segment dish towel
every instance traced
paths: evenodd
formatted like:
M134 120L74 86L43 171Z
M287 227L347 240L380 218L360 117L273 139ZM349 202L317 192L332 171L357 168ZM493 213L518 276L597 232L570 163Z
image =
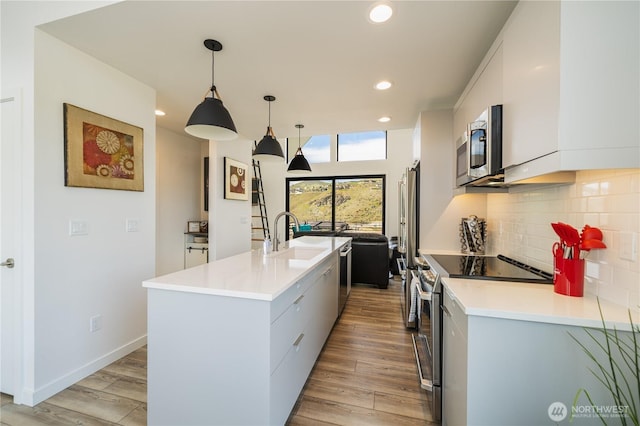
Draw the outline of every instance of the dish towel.
M417 296L418 298L416 286L420 284L419 278L411 272L412 279L410 285L410 295L411 301L409 315L409 322L412 322L416 320L417 302Z

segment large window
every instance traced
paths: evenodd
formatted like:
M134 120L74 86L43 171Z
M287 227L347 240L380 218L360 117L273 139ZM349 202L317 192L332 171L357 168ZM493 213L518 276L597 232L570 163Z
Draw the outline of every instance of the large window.
M385 187L385 175L369 175L367 176L349 176L318 178L287 178L287 210L295 214L301 224L309 224L312 230L348 230L352 232L361 232L384 233Z
M387 158L387 135L385 131L371 131L367 132L347 133L338 135L337 152L339 162L348 161L383 160Z

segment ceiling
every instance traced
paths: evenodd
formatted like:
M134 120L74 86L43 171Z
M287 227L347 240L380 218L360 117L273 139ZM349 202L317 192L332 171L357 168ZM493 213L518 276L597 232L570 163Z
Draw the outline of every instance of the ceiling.
M241 135L250 140L260 139L265 134L268 120L268 105L263 95L275 95L276 101L271 104L271 124L278 138L297 137L296 123L304 123L303 136L356 131L414 128L420 111L453 107L515 5L512 1L393 1L394 14L388 22L374 25L366 17L371 1L124 1L92 11L42 25L42 30L157 90L157 107L167 113L157 119L157 125L185 135L184 126L195 106L202 100L211 84L211 52L204 47L203 40L212 38L222 42L223 50L215 54L215 84ZM373 85L381 79L389 79L394 85L387 91L375 91ZM381 124L376 120L383 115L392 117L389 123Z

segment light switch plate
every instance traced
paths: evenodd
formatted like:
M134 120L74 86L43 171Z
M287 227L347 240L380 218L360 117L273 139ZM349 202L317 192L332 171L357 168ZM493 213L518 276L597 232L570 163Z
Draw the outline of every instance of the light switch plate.
M69 236L75 236L88 235L89 231L89 226L87 221L81 220L69 220Z
M585 275L588 277L595 279L599 279L599 264L594 262L586 261Z
M638 234L633 232L620 232L620 246L619 255L620 259L632 261L636 261L638 254Z
M139 232L139 220L137 219L126 219L126 232Z

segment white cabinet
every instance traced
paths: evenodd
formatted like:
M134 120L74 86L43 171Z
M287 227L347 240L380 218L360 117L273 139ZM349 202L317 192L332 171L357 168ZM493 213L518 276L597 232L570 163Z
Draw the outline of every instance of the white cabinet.
M502 165L505 169L505 182L510 183L547 174L540 182L566 182L571 179L566 172L578 170L640 167L640 31L640 2L521 1L517 5L455 106L453 133L454 141L464 133L466 123L474 119L483 109L492 104L503 104L503 152Z
M208 262L208 243L206 242L208 234L204 233L185 233L184 265L185 269L200 265Z
M443 360L443 412L442 421L443 425L468 425L467 417L467 317L460 307L451 297L445 288L443 298L443 351L444 355Z
M309 289L295 300L283 317L279 318L275 323L286 322L285 328L295 331L287 336L285 340L272 338L272 354L286 351L282 359L278 364L278 356L274 356L272 366L277 363L277 368L272 372L270 387L270 393L272 400L271 424L284 424L290 413L336 320L336 316L328 314L337 310L337 292L338 270L336 264L330 264L322 268L319 275L315 277Z
M590 338L583 327L494 317L496 311L480 310L489 316L466 314L463 307L450 293L449 289L445 288L443 303L448 313L444 313L443 334L443 425L537 425L552 424L548 411L552 404L560 402L570 410L579 389L583 388L588 390L596 406L612 406L611 399L604 387L589 370L597 367L570 336L575 336L584 344L603 362L602 352ZM597 417L579 418L578 424L602 424ZM585 409L593 408L582 394L576 405ZM621 340L632 338L629 332L618 331ZM600 331L589 330L594 336L601 337Z
M524 1L517 5L504 29L503 48L503 167L516 165L558 150L558 118L560 91L560 6L558 2L536 2Z
M533 2L518 2L503 31L504 126L503 161L506 183L553 172L571 170L640 167L640 84L638 78L640 71L640 2Z
M337 317L338 305L338 251L336 250L273 300L267 300L148 288L148 425L154 425L277 425L285 423ZM216 278L203 276L203 280Z
M454 111L454 135L455 139L459 138L466 130L467 123L474 121L488 106L502 104L502 86L503 50L501 45L497 44L489 53L468 85L462 96L458 102Z

